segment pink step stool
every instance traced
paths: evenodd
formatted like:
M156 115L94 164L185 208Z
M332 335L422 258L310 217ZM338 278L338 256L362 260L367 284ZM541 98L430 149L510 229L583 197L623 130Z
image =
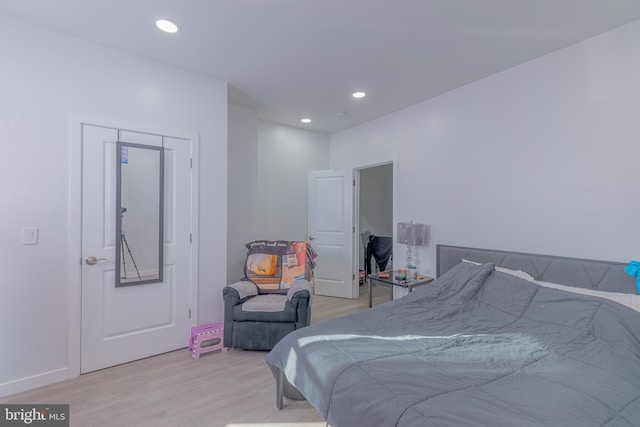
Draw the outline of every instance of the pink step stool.
M198 360L201 354L217 350L221 350L225 353L228 349L223 346L224 336L223 337L224 328L224 324L221 322L216 322L212 323L196 326L191 328L191 336L189 344L189 347L192 351L192 356L193 360ZM216 339L219 341L214 344L203 347L202 344Z

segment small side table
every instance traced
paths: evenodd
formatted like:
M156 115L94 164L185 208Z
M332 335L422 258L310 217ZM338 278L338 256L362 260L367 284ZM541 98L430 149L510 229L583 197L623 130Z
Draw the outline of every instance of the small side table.
M412 292L413 288L419 286L425 285L435 280L431 277L421 276L417 279L399 280L395 279L397 271L387 271L368 275L367 277L369 285L369 307L372 307L372 285L377 284L389 287L391 288L391 294L393 300L393 287L396 286L408 289L408 293ZM388 274L388 277L380 277L380 274Z

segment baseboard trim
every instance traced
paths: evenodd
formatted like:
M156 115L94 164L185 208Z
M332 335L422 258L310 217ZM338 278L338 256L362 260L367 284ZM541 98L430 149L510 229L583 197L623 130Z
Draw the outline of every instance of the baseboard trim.
M68 379L68 368L64 368L54 370L31 376L3 383L0 384L0 397L4 397L40 387L58 382L63 381Z

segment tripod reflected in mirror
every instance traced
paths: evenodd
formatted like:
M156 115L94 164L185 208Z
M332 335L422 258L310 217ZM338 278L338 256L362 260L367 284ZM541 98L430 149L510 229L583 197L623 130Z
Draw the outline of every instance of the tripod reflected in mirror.
M121 266L122 264L121 278L127 280L126 258L124 249L126 248L128 254L134 267L139 280L142 280L139 270L132 252L127 241L126 236L124 230L121 230L120 241L121 252L120 250L121 258ZM124 218L124 214L127 212L127 208L123 207L121 209L121 217Z

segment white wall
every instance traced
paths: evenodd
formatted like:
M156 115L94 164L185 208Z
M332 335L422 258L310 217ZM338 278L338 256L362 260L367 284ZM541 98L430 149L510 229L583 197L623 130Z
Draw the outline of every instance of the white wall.
M640 145L640 121L637 116L640 109L640 56L638 48L640 20L626 26L516 67L363 125L331 135L331 168L354 167L396 158L395 222L408 218L431 226L430 247L418 250L421 271L435 274L435 245L439 243L622 261L640 257L637 222L640 217L640 200L638 196ZM395 247L395 259L403 248ZM411 198L416 203L403 203Z
M360 170L360 194L359 207L360 227L361 231L369 230L374 234L382 236L392 236L393 232L392 214L393 178L393 164L386 164Z
M228 196L227 276L230 283L244 277L244 263L247 252L246 243L258 239L289 240L306 240L307 226L307 174L309 170L327 169L329 162L329 135L258 120L256 110L229 103Z
M80 307L68 307L70 279L68 252L70 231L80 224L69 224L70 113L187 132L200 136L200 260L198 276L200 287L199 313L200 321L223 319L221 291L225 283L226 261L227 100L226 83L141 59L0 18L0 99L0 141L4 160L0 172L2 208L0 212L0 263L2 274L0 312L0 396L67 377L68 368L69 312ZM22 226L40 227L39 245L23 246L20 242Z
M361 169L359 175L359 229L360 233L368 231L375 235L393 237L393 164L382 165ZM364 268L364 259L365 249L360 238L359 249L359 268Z
M258 121L258 160L257 209L255 219L255 239L290 240L307 240L307 173L312 170L329 169L329 135L266 122Z
M258 167L257 114L255 109L229 104L228 126L229 131L228 150L228 186L227 205L228 221L227 228L228 232L227 239L227 278L230 283L240 280L244 275L244 262L246 258L247 250L245 244L256 239L256 224L255 217L258 212L257 207Z

